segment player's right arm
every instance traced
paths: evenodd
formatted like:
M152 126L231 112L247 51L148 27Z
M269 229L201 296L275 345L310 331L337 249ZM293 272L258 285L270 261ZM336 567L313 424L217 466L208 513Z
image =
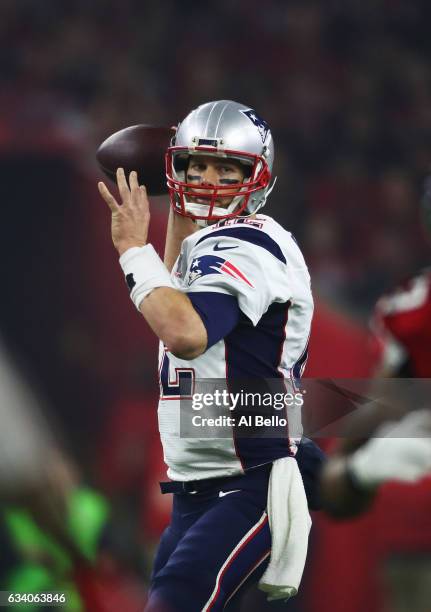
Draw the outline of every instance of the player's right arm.
M150 219L149 203L144 186L139 186L136 172L131 172L129 177L130 187L127 183L124 170L119 167L116 177L122 203L119 204L103 182L98 183L100 193L111 210L111 232L113 243L118 252L134 304L143 315L158 338L177 356L184 359L194 359L206 350L208 339L206 330L201 318L187 295L173 287L168 270L151 246L147 242Z

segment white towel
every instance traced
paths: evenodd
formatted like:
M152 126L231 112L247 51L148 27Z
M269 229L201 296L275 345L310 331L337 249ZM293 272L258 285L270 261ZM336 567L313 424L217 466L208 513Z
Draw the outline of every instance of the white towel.
M311 521L302 479L296 460L290 456L274 461L270 477L268 493L268 516L272 540L270 561L267 569L259 582L259 588L268 594L268 600L287 599L297 593L305 565Z

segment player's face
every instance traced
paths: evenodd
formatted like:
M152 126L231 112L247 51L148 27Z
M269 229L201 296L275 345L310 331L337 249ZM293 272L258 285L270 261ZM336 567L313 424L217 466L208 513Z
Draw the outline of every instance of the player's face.
M187 183L192 184L210 186L222 186L237 185L242 183L245 177L244 171L240 162L229 159L222 159L210 156L195 155L190 157L187 173ZM216 198L216 205L225 209L231 203L233 198L229 197L229 193L237 193L239 188L233 187L232 192L228 189L223 189L223 197ZM208 196L210 192L206 190L193 189L193 193L199 194L200 193L208 195L201 198L194 196L189 196L189 200L202 204L209 204Z

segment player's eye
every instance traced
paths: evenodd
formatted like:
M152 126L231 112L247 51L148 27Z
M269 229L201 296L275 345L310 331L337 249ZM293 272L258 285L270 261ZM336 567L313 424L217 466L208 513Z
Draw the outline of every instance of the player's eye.
M223 166L220 166L220 171L225 174L231 174L236 172L236 167L227 165Z
M206 169L206 165L202 163L199 163L195 162L197 163L192 163L191 168L192 166L192 169L198 172L204 172Z

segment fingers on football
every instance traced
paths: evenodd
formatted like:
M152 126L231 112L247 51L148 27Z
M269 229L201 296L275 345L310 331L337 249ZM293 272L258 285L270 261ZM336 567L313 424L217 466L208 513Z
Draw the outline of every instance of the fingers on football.
M139 187L138 183L138 179L136 171L131 171L129 177L129 183L131 191L133 192L137 191Z
M146 212L149 212L149 202L146 188L143 184L139 186L140 200L143 207Z
M129 177L129 181L130 189L132 197L132 203L139 205L142 205L142 193L139 188L138 176L136 171L131 171Z
M98 184L98 188L101 195L111 210L112 212L116 211L119 206L114 197L103 182L99 182Z
M130 191L127 182L124 170L123 168L119 167L116 172L116 178L118 187L123 204L124 204L130 200Z

